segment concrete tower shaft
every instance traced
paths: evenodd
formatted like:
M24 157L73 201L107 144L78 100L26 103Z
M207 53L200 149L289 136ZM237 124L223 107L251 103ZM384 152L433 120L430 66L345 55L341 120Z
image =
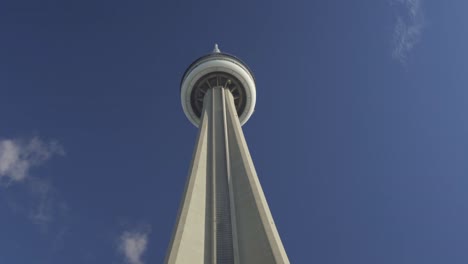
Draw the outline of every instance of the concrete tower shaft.
M221 264L247 264L251 263L260 264L289 263L260 184L251 158L248 149L236 111L233 97L228 89L220 87L209 89L205 98L198 138L183 199L180 207L176 226L165 263L172 263L184 264L188 263Z
M218 66L202 74L192 76L189 70L198 67L192 65L183 77L182 95L187 97L193 101L182 101L187 103L184 111L191 121L200 128L187 181L177 217L177 221L166 257L165 264L259 264L290 263L284 249L254 167L241 126L241 121L247 121L255 104L254 96L255 86L239 78L235 80L244 85L245 93L237 93L222 76L240 76L234 71L220 70ZM216 82L203 93L201 108L198 117L197 112L198 103L192 100L192 90L189 94L186 88L201 89L202 85L184 86L185 81L195 84L208 78L208 83L214 74ZM235 96L245 96L244 102ZM248 98L250 90L250 104Z

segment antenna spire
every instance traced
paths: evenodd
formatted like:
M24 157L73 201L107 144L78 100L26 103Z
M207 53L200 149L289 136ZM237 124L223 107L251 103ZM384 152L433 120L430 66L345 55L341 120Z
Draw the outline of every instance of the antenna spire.
M213 53L219 53L222 51L219 50L218 45L219 44L215 43L213 51Z

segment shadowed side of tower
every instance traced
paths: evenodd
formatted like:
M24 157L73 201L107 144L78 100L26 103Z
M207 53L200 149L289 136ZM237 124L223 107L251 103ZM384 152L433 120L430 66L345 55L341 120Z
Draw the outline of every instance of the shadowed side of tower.
M166 258L165 263L217 263L221 264L240 263L270 264L275 263L289 263L262 190L242 131L240 118L246 109L239 110L242 103L249 106L248 98L236 98L236 96L246 96L250 93L245 90L254 88L240 76L215 66L212 70L201 69L202 74L191 83L196 83L195 88L204 86L199 81L211 83L203 94L202 109L199 114L199 133L186 186L180 207L175 228ZM243 93L236 93L236 85L238 89L244 89ZM213 71L216 75L216 81L211 80ZM190 101L193 103L193 92ZM255 103L249 102L252 108Z

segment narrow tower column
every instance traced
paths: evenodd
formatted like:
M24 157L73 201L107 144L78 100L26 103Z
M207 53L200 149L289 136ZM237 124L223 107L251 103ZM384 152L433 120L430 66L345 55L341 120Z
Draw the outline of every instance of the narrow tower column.
M202 104L195 102L200 98L190 93L191 107L202 105L198 118L192 117L199 127L199 133L185 190L177 218L177 222L165 262L183 264L191 263L220 264L258 264L289 263L256 173L242 130L240 117L243 113L238 110L249 111L240 107L243 102L248 104L247 98L238 98L248 94L245 90L255 88L247 85L231 72L219 72L219 67L212 71L204 71L196 80L192 80L200 90L195 92L201 93Z

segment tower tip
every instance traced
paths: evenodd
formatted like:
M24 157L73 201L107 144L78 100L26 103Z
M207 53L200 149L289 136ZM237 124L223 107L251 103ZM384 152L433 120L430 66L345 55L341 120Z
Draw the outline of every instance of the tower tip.
M220 53L220 51L218 47L218 45L219 44L215 43L213 51L213 53Z

